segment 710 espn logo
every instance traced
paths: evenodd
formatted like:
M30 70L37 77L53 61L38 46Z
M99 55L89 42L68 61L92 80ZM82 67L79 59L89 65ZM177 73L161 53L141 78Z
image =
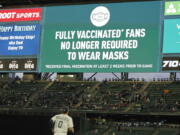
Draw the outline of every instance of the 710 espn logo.
M180 70L180 57L165 57L163 58L162 69L164 71L170 71L177 70L175 71Z

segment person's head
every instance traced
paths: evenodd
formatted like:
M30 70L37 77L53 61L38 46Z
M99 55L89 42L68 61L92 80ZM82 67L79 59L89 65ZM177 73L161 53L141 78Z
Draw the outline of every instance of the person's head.
M63 109L63 113L66 114L70 113L69 112L69 107L64 107Z

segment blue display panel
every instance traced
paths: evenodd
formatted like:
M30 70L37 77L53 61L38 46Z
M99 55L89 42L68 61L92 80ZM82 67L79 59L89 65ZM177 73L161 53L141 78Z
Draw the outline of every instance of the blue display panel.
M40 33L40 24L28 24L22 25L24 24L18 25L20 24L16 25L14 24L12 25L0 25L0 56L14 56L33 55L37 55L39 51Z

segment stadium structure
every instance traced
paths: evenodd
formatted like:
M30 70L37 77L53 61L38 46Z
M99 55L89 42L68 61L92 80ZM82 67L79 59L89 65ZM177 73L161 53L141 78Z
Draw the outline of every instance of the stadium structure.
M54 115L62 112L64 107L69 107L74 122L76 135L180 135L180 79L178 76L180 68L180 47L178 46L180 19L180 1L150 0L146 1L142 0L116 0L99 1L89 0L85 1L81 0L0 0L0 134L5 135L15 134L20 135L51 135L50 122L50 118ZM168 77L162 78L158 77L146 82L146 79L148 73L168 73ZM105 78L100 81L95 78L101 72L111 73L114 78ZM144 73L144 78L130 78L131 73ZM91 73L91 76L85 76L86 72Z

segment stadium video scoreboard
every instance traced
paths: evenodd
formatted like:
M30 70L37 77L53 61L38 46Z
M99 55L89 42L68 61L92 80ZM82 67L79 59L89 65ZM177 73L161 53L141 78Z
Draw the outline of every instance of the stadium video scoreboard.
M22 71L27 72L32 71L30 72L38 71L37 66L37 60L39 52L40 42L40 34L41 28L40 24L42 17L42 8L29 8L25 9L16 9L0 10L0 71L4 72L11 71L9 72L16 71Z
M180 71L180 1L167 1L166 3L165 1L164 19L164 28L163 43L162 56L163 54L162 63L162 70L165 71Z
M31 72L163 72L180 71L180 34L180 18L177 17L180 13L180 2L176 1L172 1L164 3L165 7L163 15L162 1L154 1L152 2L141 2L119 3L95 4L77 5L55 6L35 8L17 9L10 9L0 10L0 72L10 72L14 71Z

